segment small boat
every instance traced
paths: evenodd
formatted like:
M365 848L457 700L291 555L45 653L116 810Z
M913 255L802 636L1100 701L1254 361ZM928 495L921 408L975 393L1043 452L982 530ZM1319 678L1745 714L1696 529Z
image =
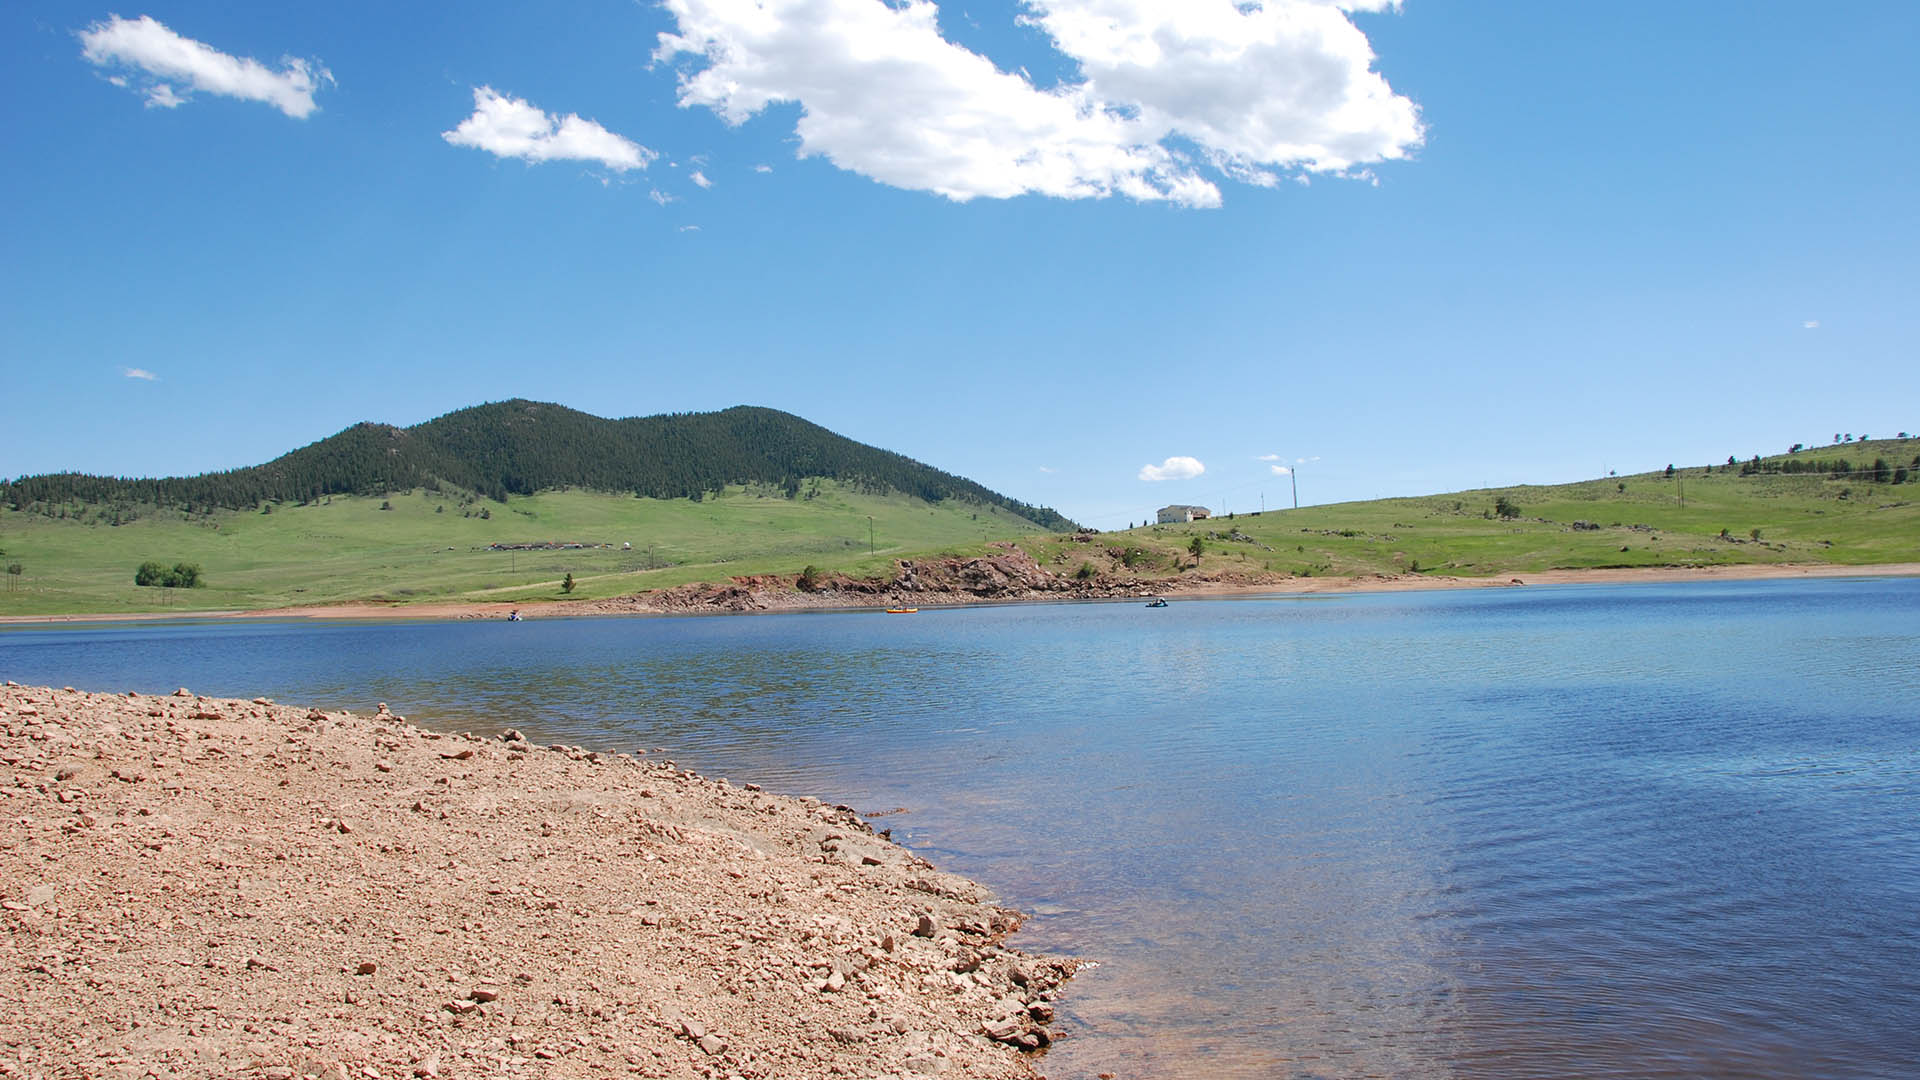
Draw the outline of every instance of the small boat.
M890 607L885 609L885 613L892 614L913 614L918 613L918 607Z
M1151 608L1164 608L1169 606L1168 601L1164 598L1156 597L1144 606Z

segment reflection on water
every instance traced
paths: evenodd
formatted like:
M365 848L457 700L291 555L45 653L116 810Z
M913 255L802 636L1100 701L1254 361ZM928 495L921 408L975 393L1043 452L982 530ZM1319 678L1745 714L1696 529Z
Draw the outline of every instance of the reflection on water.
M380 700L429 725L488 732L515 725L536 739L618 749L661 747L698 770L880 811L897 837L1035 914L1021 943L1101 960L1075 983L1050 1075L1148 1077L1920 1076L1920 824L1920 581L1887 580L1596 588L1185 603L1153 612L1132 604L978 608L898 618L857 614L405 625L207 624L0 630L0 674L22 681L280 698L363 710Z

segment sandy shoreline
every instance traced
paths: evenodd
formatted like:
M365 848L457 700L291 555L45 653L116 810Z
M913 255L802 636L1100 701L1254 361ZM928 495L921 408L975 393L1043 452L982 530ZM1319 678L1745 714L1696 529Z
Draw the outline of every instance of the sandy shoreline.
M0 689L0 812L13 821L0 840L0 1001L0 1077L404 1077L628 1075L677 1078L1030 1077L1052 1020L1052 994L1074 964L1023 955L1003 943L1020 921L969 880L942 873L873 832L853 811L710 780L645 757L424 731L398 719L193 696L112 695L9 685Z
M554 601L539 603L467 603L355 604L250 610L22 616L0 616L0 624L69 623L196 619L433 620L504 619L516 610L525 618L581 616L710 614L778 610L872 610L907 601L928 607L1017 602L1061 602L1088 598L1065 591L1040 591L1022 595L967 597L948 594L917 598L910 594L828 592L814 594L762 595L762 603L711 609L650 602L650 594L596 601ZM1702 567L1664 567L1554 570L1506 573L1484 577L1452 577L1428 574L1372 575L1357 577L1291 578L1251 582L1193 581L1146 588L1139 593L1173 597L1275 596L1497 588L1521 585L1590 585L1735 580L1908 576L1920 576L1920 562L1850 566L1823 564L1754 564Z

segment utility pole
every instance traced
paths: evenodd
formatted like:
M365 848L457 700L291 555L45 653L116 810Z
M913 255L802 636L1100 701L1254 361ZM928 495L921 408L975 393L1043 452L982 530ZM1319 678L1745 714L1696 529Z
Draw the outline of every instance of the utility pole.
M1292 488L1293 502L1293 509L1298 510L1297 477L1297 467L1289 469L1289 475Z

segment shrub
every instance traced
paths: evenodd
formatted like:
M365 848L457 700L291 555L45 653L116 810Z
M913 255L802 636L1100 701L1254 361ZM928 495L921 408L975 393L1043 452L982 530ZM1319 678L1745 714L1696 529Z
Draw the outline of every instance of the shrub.
M565 594L569 594L573 592L575 588L575 580L570 571L565 576L561 586L561 591Z
M149 561L140 565L136 570L135 584L142 587L195 588L201 583L201 568L196 564L181 562L170 568L157 561Z
M1504 495L1496 498L1494 510L1497 515L1504 519L1512 519L1518 517L1520 512L1519 507Z
M821 574L816 566L808 564L801 572L796 582L797 587L804 592L814 592L818 588Z

